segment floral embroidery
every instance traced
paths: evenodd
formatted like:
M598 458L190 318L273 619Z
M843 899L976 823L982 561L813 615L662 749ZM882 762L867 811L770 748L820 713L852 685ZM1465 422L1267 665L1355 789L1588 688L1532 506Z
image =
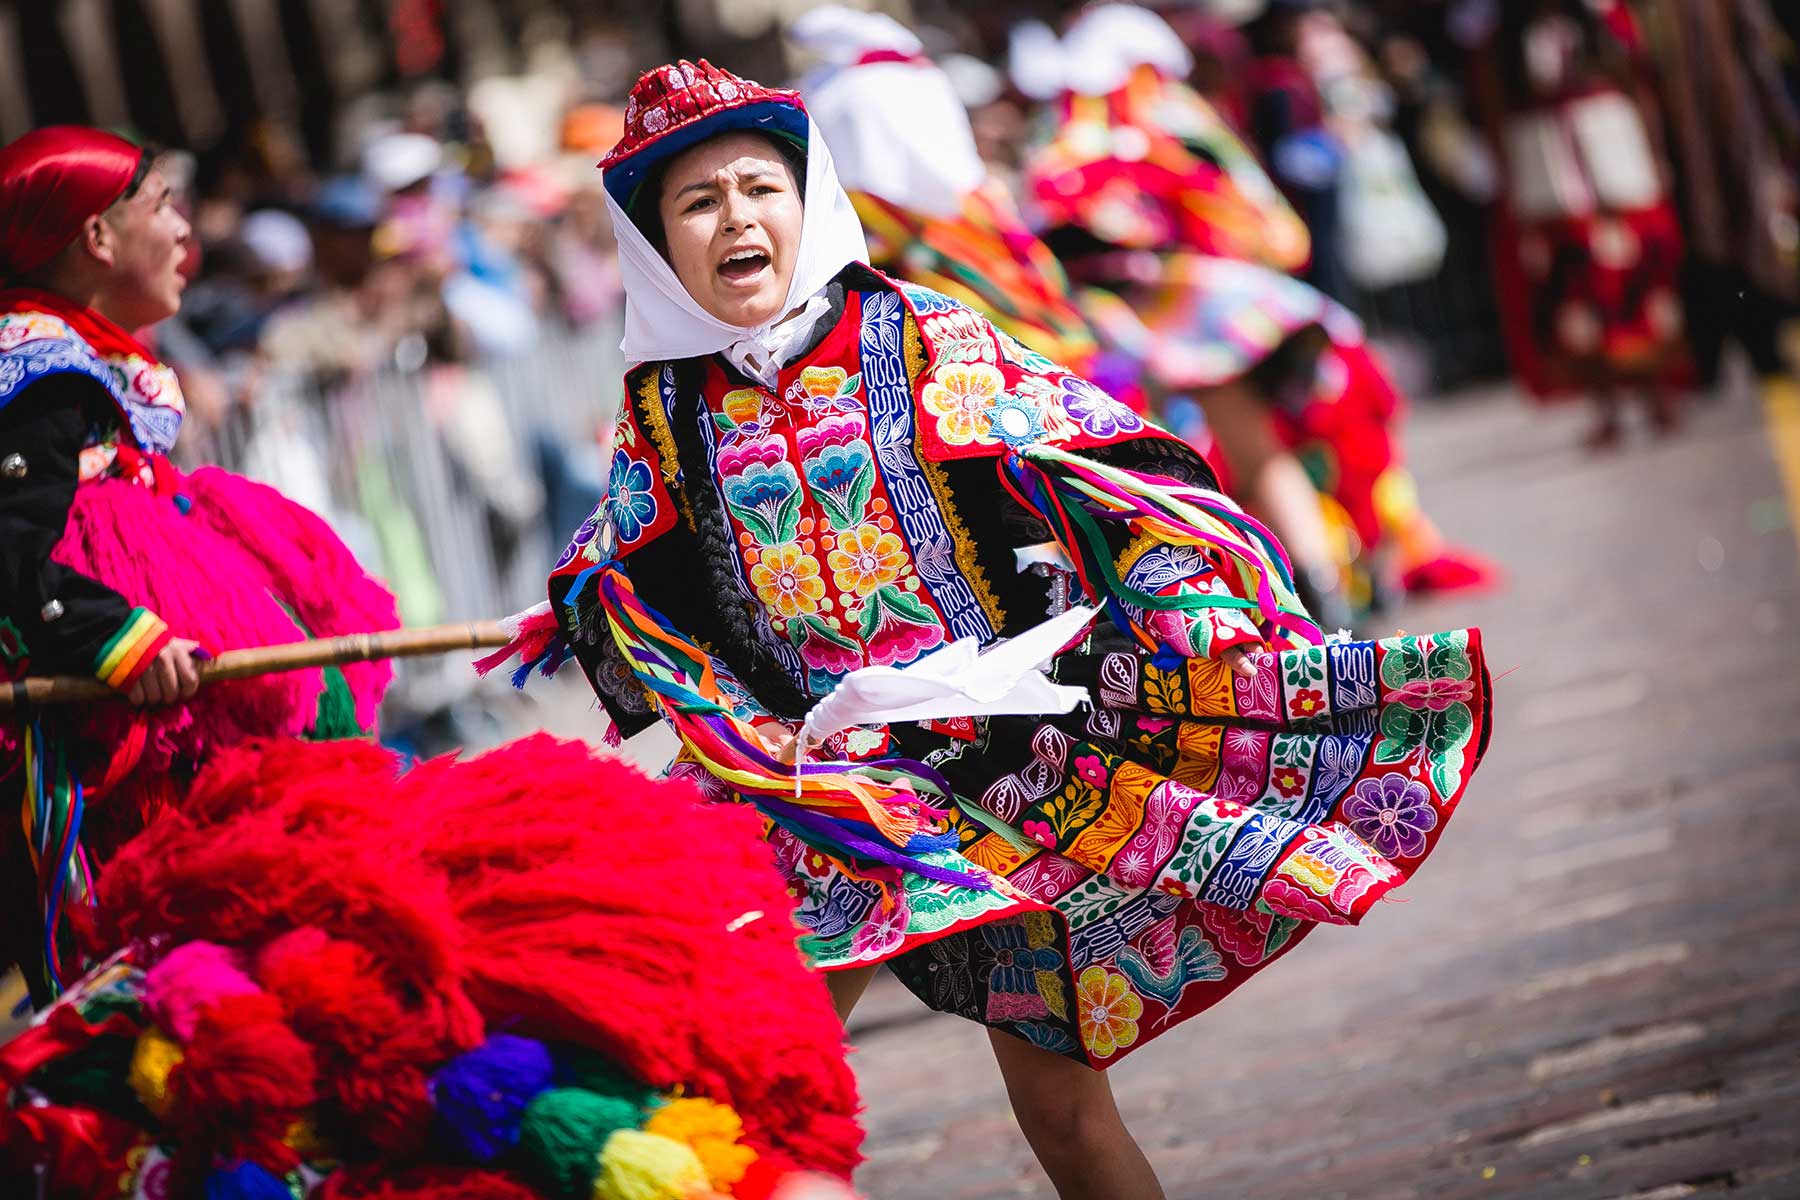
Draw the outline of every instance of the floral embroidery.
M811 417L833 412L856 412L860 407L853 398L861 386L861 373L850 375L841 367L810 366L803 369L798 377L789 387L784 397L790 404L799 404Z
M1022 829L1026 837L1048 848L1054 849L1056 845L1056 835L1047 822L1034 820L1023 821Z
M1390 691L1379 722L1381 737L1372 756L1377 763L1397 763L1422 750L1428 758L1430 780L1442 797L1456 794L1469 743L1475 735L1475 721L1469 705L1475 694L1466 630L1427 638L1402 638L1382 643L1381 680Z
M1322 691L1310 688L1301 688L1289 701L1290 713L1297 718L1308 718L1318 714L1324 710L1325 703Z
M784 445L779 439L771 438L720 453L721 487L727 504L764 546L795 540L802 496L794 466L784 457Z
M726 392L721 401L722 413L716 417L715 424L731 428L755 427L760 429L764 424L766 402L771 399L765 391L759 388L742 388Z
M799 544L788 542L764 551L760 560L750 568L751 583L764 603L781 616L789 618L816 612L826 590L816 559L806 554Z
M1076 988L1080 1030L1084 1044L1095 1058L1108 1058L1121 1049L1131 1046L1138 1038L1137 1019L1143 1014L1143 1004L1125 976L1096 965L1082 971Z
M1077 777L1092 787L1099 788L1106 786L1108 776L1107 771L1100 757L1096 755L1082 755L1075 758L1074 767Z
M989 430L988 410L999 397L1003 389L1004 379L999 369L989 364L977 363L942 363L934 371L932 381L926 384L921 394L921 402L926 410L938 418L938 435L946 444L956 446L967 445L985 437Z
M871 661L881 664L905 664L942 642L944 632L934 613L922 602L907 592L893 586L883 586L872 592L864 603L859 616L859 629Z
M817 616L803 615L790 619L786 632L808 668L836 676L841 676L864 665L861 648Z
M650 467L646 462L630 459L624 451L615 452L610 480L608 505L612 523L622 540L629 543L640 538L645 530L654 524L657 514L657 504Z
M840 530L849 529L863 518L874 483L874 473L867 444L859 440L840 445L828 444L804 462L807 482L833 528Z
M1063 408L1089 435L1099 438L1109 438L1142 430L1145 424L1131 409L1086 380L1068 374L1061 380Z
M1057 933L1055 923L1046 913L1032 913L1017 922L983 925L979 934L991 961L988 983L987 1016L989 1020L1038 1018L1067 1014L1059 973L1065 959L1052 945Z
M898 579L908 564L904 546L897 536L871 524L863 524L840 538L838 546L827 555L827 562L833 573L833 581L845 596L867 597L877 589Z
M1283 767L1275 771L1271 778L1271 783L1283 798L1291 798L1299 794L1305 789L1306 781L1300 771L1292 767Z
M1343 816L1353 831L1385 858L1415 857L1423 853L1427 845L1427 834L1438 825L1438 816L1427 789L1421 784L1397 772L1389 772L1380 778L1362 780L1343 807Z
M1278 876L1269 880L1263 891L1262 900L1275 915L1296 918L1317 923L1348 924L1347 919L1335 913L1301 887L1286 878Z

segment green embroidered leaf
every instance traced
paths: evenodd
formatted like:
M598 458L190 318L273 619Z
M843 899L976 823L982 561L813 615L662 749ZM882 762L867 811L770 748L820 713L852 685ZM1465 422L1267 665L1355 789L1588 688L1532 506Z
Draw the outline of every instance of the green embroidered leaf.
M1425 657L1416 636L1408 636L1386 644L1381 667L1382 680L1391 689L1403 688L1407 683L1422 677L1425 672Z
M1466 630L1437 636L1427 657L1426 670L1431 678L1445 678L1458 681L1468 679L1472 669L1467 653L1468 637Z
M859 372L848 376L840 386L837 392L837 397L846 397L853 396L861 386L861 376Z
M1427 716L1421 711L1399 705L1391 705L1383 711L1380 723L1381 741L1376 745L1373 756L1377 763L1399 762L1418 747L1426 735L1428 724Z

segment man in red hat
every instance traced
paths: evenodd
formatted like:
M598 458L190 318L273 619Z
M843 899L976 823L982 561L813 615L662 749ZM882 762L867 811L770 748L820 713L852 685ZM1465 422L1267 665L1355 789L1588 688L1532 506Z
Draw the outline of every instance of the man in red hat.
M86 454L91 426L115 422L118 403L88 357L70 354L68 339L32 339L34 321L20 319L0 330L0 517L0 658L15 668L27 654L36 673L93 672L140 704L164 703L192 696L198 684L193 642L175 637L159 617L129 604L117 591L51 560L77 481L108 455ZM50 127L27 134L0 151L0 314L60 319L92 348L100 362L136 347L127 331L155 324L179 308L189 225L170 203L170 188L149 153L120 137L83 127ZM45 347L40 354L9 354L28 342Z
M61 913L86 899L94 868L183 791L214 751L258 736L356 736L371 731L390 670L382 663L279 674L198 690L200 646L221 650L395 627L394 598L366 574L323 521L268 487L212 467L184 475L168 461L185 412L179 378L129 333L173 315L180 303L190 226L171 206L169 185L146 150L100 129L55 127L35 131L0 149L0 682L32 674L91 673L137 704L68 706L0 721L0 796L23 794L25 819L0 822L0 965L20 961L40 1002L54 994L61 978ZM26 907L39 910L43 925L19 918Z

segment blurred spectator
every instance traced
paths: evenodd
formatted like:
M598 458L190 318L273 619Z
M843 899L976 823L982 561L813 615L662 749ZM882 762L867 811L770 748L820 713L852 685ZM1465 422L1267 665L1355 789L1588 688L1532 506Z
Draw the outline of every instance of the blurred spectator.
M1776 52L1782 38L1766 0L1650 0L1642 9L1670 132L1670 147L1689 254L1686 295L1690 332L1701 376L1709 382L1717 377L1722 344L1734 336L1763 373L1781 369L1776 327L1800 298L1800 199L1795 191L1800 165L1800 114L1783 84Z
M1590 392L1600 417L1589 441L1597 447L1611 445L1621 434L1621 406L1631 394L1647 393L1649 413L1659 429L1673 426L1678 411L1674 387L1687 372L1680 287L1682 239L1666 186L1667 169L1653 140L1657 126L1632 15L1621 3L1590 4L1586 0L1529 0L1504 7L1489 34L1482 62L1488 124L1502 164L1503 189L1495 226L1496 264L1502 310L1516 372L1540 396L1571 389Z

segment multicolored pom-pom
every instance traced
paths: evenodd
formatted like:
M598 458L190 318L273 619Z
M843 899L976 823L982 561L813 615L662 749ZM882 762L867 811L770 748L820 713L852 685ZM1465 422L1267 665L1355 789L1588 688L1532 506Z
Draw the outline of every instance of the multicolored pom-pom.
M592 1191L599 1157L613 1134L636 1129L643 1116L638 1106L624 1099L603 1096L578 1088L553 1088L538 1095L527 1107L519 1128L518 1146L522 1172L557 1200L586 1200Z
M743 1128L741 1118L729 1107L703 1097L681 1097L672 1100L652 1114L644 1127L645 1131L686 1145L693 1151L705 1170L709 1182L717 1191L725 1191L741 1180L756 1157L756 1152L741 1143Z
M481 1045L449 1061L432 1076L430 1089L440 1131L449 1145L479 1163L490 1163L518 1143L521 1124L530 1101L551 1087L554 1068L549 1050L541 1041L505 1034L494 1034Z
M215 1169L205 1178L204 1191L205 1200L292 1200L294 1193L286 1181L253 1162L241 1162L231 1167Z
M689 1146L659 1135L638 1130L620 1130L609 1138L599 1158L599 1175L592 1186L592 1200L688 1200L708 1187L707 1174L699 1158Z

